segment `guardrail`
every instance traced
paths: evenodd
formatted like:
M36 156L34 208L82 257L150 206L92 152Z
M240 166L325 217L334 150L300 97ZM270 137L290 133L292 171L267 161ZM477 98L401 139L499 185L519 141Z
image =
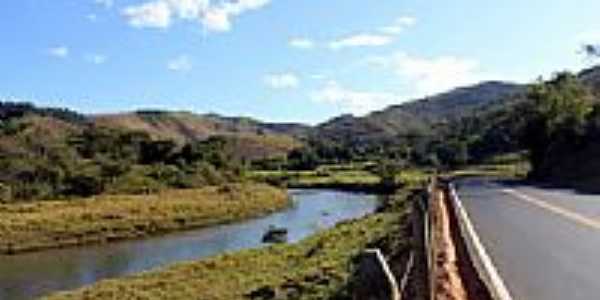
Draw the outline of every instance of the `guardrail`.
M400 284L398 282L380 249L367 249L360 256L358 267L358 271L359 277L357 281L358 285L353 292L353 299L360 300L368 299L373 300L402 300L406 294L410 277L415 264L414 251L410 254L404 273L400 279Z
M434 194L437 189L438 181L437 183L437 178L432 178L427 190L427 195L423 210L424 214L423 230L424 236L424 245L425 249L428 274L428 295L431 300L435 300L435 290L436 286L434 273L435 275L435 254L433 228L432 212L431 210L433 207L432 203L435 196Z
M377 300L401 300L401 293L395 277L392 272L380 249L367 249L359 256L358 271L358 277L356 281L353 293L353 299L358 300L368 299Z
M468 253L475 268L481 280L482 280L491 296L495 300L513 300L510 294L487 252L475 230L466 210L459 198L454 184L449 183L449 192L450 200L460 227L460 234L466 246Z

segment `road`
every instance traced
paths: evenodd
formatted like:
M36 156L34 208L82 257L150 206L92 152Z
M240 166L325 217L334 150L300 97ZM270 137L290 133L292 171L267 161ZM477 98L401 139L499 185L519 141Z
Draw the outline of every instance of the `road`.
M464 179L457 182L458 194L484 246L514 299L519 300L583 300L600 299L600 195L587 195L564 189L555 189L541 188L515 183L508 184L484 179Z

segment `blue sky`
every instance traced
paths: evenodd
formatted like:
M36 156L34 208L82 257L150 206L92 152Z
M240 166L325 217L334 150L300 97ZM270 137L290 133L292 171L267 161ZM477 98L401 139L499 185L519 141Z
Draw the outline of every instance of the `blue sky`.
M0 99L31 101L40 105L67 107L88 113L106 113L152 108L248 116L270 121L294 121L316 123L342 113L364 114L383 107L480 81L493 79L527 82L560 70L578 70L589 65L577 51L583 42L600 42L599 1L595 0L515 0L493 1L469 0L439 1L405 0L294 0L21 0L2 2L0 12Z

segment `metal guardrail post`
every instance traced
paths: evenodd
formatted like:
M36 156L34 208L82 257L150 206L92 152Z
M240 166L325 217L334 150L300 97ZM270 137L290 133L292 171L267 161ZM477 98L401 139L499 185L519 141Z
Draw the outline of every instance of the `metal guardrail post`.
M379 249L368 249L363 252L360 257L359 268L359 285L354 292L353 299L358 300L363 300L367 299L372 300L401 300L401 293L395 277L393 274L382 253Z
M434 275L436 271L435 256L435 246L434 239L433 222L432 217L435 216L435 207L436 207L434 203L435 199L435 193L438 187L438 181L436 177L433 177L428 188L428 192L425 215L426 220L425 224L426 228L425 235L426 233L427 249L428 277L429 283L428 291L430 300L435 300L435 294L436 284Z
M408 285L409 279L414 267L415 261L415 257L414 252L411 252L406 267L405 272L402 278L401 278L399 290L399 296L400 296L399 300L402 300L405 294L406 294L406 290Z

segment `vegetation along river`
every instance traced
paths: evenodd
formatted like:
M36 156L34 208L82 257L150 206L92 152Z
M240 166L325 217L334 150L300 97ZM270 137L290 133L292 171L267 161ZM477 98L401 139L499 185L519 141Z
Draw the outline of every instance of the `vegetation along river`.
M264 217L231 224L196 230L154 238L121 242L102 245L53 250L9 256L0 256L0 300L32 299L54 291L74 289L104 279L117 277L153 269L181 261L192 260L238 250L263 246L261 239L271 225L288 228L289 232L288 238L290 242L296 242L320 230L332 227L337 223L344 220L361 217L374 211L378 203L377 196L360 193L325 190L310 190L296 189L290 191L294 204L286 210Z

